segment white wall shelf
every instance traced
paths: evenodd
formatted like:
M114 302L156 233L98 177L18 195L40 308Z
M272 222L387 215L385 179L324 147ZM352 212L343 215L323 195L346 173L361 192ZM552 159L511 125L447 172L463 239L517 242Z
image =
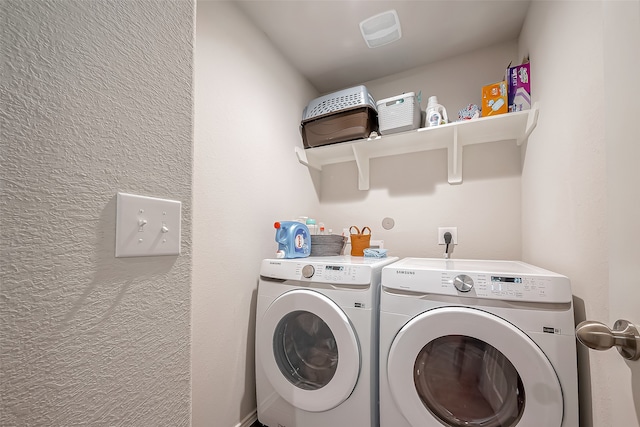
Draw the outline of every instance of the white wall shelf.
M536 103L531 110L510 113L468 121L456 122L436 127L419 129L400 133L306 149L295 147L295 152L300 163L308 167L321 171L323 166L338 163L353 161L357 163L360 190L369 190L369 159L446 148L448 153L448 183L459 185L462 181L462 155L464 146L504 140L515 140L518 146L526 140L537 124L538 108Z

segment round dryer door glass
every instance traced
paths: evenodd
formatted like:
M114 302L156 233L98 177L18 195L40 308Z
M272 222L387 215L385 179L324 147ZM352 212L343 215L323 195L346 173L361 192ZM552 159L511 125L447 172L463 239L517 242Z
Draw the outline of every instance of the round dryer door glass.
M561 426L563 418L563 392L555 370L544 352L526 333L500 317L482 310L461 306L451 306L428 310L409 320L396 335L389 350L386 375L393 401L412 426L443 424L447 426L484 427Z
M512 363L498 350L485 342L475 338L461 335L449 335L437 338L424 346L417 356L414 368L414 384L422 402L430 412L448 426L512 427L517 424L524 410L525 400L524 388L521 379Z
M275 360L281 372L293 385L305 390L317 390L329 383L335 374L338 362L338 351L335 338L329 326L318 316L307 311L295 311L282 318L275 330L273 346Z

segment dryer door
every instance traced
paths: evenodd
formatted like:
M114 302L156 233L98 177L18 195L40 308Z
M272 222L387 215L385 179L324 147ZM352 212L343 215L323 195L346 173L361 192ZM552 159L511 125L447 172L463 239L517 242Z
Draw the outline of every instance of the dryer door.
M311 290L298 289L280 295L269 307L261 320L261 333L256 339L265 374L278 394L296 408L314 412L326 411L336 407L350 396L356 385L360 368L360 351L355 332L348 318L338 305L326 296Z
M560 383L553 367L543 352L527 335L510 323L490 313L467 307L444 307L425 312L413 318L399 331L392 344L387 362L389 386L396 405L412 426L476 426L481 427L544 426L560 427L563 417L563 398Z

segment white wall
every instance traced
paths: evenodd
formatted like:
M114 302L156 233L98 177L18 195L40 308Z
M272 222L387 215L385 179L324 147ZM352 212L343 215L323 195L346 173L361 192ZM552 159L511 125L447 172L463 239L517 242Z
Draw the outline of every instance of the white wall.
M566 274L571 278L578 321L586 319L605 322L611 326L614 320L625 315L633 322L638 322L636 303L631 312L625 299L637 302L637 292L627 287L637 281L633 274L626 275L638 261L626 258L626 270L611 266L624 264L624 259L609 259L609 255L634 254L623 250L634 245L629 242L624 246L618 242L638 240L637 226L619 228L627 221L635 221L633 214L637 201L638 173L616 169L620 166L613 162L607 163L607 158L633 157L628 167L636 169L637 156L628 144L637 144L631 119L620 120L634 110L638 85L632 82L621 83L620 67L637 67L639 2L579 2L532 2L520 40L520 51L531 55L533 98L541 103L538 126L528 141L523 170L523 260ZM622 360L615 350L604 352L589 352L579 345L581 418L582 426L640 426L638 391L640 387L639 368ZM628 278L629 283L612 283L609 278ZM629 21L620 17L632 17L635 27L627 26ZM614 55L608 54L614 47L622 50ZM626 75L636 77L636 71Z
M62 0L58 1L3 1L0 6L2 18L2 80L0 179L0 426L188 426L190 421L190 356L191 212L193 1L166 2L94 0L90 2ZM114 259L115 193L121 191L181 200L183 204L182 256L170 257Z
M609 243L609 316L607 324L612 326L617 319L625 319L640 327L640 310L637 305L640 300L640 231L640 192L636 189L640 181L640 169L637 164L640 157L640 146L637 142L637 101L640 97L640 84L635 83L640 69L640 50L637 45L640 40L640 1L608 2L603 3L604 41L604 62L606 89L605 107L609 114L605 131L607 156L608 208L608 228L610 236ZM597 364L606 366L611 400L612 426L640 426L640 363L621 359L617 351L609 350Z
M535 90L531 96L540 103L539 124L527 143L523 171L523 259L566 275L571 278L578 318L604 319L608 318L606 210L606 162L602 119L604 95L604 81L602 59L603 39L600 2L533 2L520 39L521 50L530 52L532 83ZM605 366L588 368L585 349L580 348L580 367L581 419L584 425L607 426L611 417ZM582 35L578 37L557 37L561 33ZM592 395L594 409L591 415Z
M295 160L294 145L302 146L298 127L304 106L317 95L313 88L287 64L262 33L256 30L231 2L198 2L195 84L194 206L192 340L192 389L193 425L228 427L249 422L255 415L254 341L256 288L261 259L275 256L274 221L316 215L318 201L309 172Z
M452 256L456 258L499 259L521 259L521 223L520 192L521 182L520 149L513 140L465 147L463 158L463 184L451 186L447 181L447 154L445 149L371 160L370 191L358 191L357 172L355 162L324 166L321 177L321 220L336 233L351 225L371 226L373 239L383 239L390 254L398 256L442 257L445 247L437 245L437 227L442 226L457 226L459 243ZM365 83L376 100L382 99L408 92L422 93L423 100L421 106L424 111L429 95L437 95L439 102L446 107L451 120L457 120L458 110L470 103L480 104L481 86L499 81L510 61L517 62L517 45L515 40L469 54ZM395 227L389 231L382 228L381 223L386 216L395 219Z

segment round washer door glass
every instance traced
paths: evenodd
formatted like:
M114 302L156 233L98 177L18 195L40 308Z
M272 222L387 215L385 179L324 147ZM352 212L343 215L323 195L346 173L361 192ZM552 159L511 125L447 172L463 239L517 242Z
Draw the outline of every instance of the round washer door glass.
M276 362L282 373L294 386L307 390L317 390L327 385L335 375L338 362L338 351L335 337L327 324L315 314L307 311L295 311L286 315L279 323L274 333L273 349Z
M260 321L260 332L256 337L257 350L265 375L276 392L294 407L312 412L326 411L334 408L346 400L354 390L360 373L360 349L353 326L342 309L328 297L318 292L304 289L295 289L278 296L266 310Z
M468 307L444 307L430 310L416 316L403 326L393 340L387 361L387 378L394 403L412 426L439 424L454 427L514 427L519 425L560 426L563 418L563 395L556 372L544 353L530 337L510 323L488 312Z
M516 425L524 410L525 393L521 378L514 366L500 351L482 340L462 335L451 335L437 338L424 346L417 356L414 368L414 384L417 392L426 408L447 426L458 426L508 427Z

